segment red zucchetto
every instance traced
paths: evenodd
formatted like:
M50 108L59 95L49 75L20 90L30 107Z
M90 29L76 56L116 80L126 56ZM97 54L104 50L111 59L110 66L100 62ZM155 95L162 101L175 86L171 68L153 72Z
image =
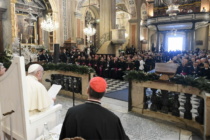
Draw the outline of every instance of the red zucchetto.
M101 77L95 77L91 79L89 83L90 87L96 92L102 93L106 91L107 85L106 80Z

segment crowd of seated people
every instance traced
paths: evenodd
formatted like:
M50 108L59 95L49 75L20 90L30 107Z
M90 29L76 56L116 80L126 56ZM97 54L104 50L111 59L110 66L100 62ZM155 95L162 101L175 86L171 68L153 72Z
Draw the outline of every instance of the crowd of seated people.
M60 54L60 62L63 63L80 65L92 67L96 71L96 75L107 78L119 79L123 79L123 75L124 75L126 71L134 70L148 72L155 68L155 63L176 63L180 65L177 70L177 74L189 75L198 76L204 76L208 79L210 79L210 70L209 66L210 62L210 56L207 51L203 50L203 51L198 50L192 51L179 51L163 52L141 51L130 51L126 50L118 56L103 54L104 55L90 53L89 55L85 52L83 52L78 49L73 49L69 51L64 49ZM42 55L45 53L44 51ZM134 49L129 49L132 50Z
M53 62L53 54L50 52L46 52L46 50L45 49L41 49L38 53L37 58L38 61L51 62Z
M177 74L188 75L192 75L196 77L201 77L199 76L206 77L208 79L210 79L210 66L209 68L210 60L210 55L208 55L208 52L204 51L201 51L197 52L187 52L173 56L172 60L168 61L174 63L178 63L179 65L178 69L177 70Z

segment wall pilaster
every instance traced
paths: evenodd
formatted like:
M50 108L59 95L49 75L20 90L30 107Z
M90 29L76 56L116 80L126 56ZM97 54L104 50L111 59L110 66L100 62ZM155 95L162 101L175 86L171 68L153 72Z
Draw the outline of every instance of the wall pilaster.
M116 9L115 11L116 7L115 8L116 4L115 0L100 0L100 37L101 43L100 41L100 46L104 44L106 41L111 40L111 30L114 29L115 29L116 19Z

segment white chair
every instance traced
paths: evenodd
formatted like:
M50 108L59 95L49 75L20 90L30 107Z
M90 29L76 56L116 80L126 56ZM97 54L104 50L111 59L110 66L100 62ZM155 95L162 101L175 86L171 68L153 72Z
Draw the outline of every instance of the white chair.
M3 135L7 134L10 135L10 130L11 126L9 122L12 122L12 130L11 128L12 133L11 133L13 138L17 140L34 140L38 137L43 134L44 124L44 123L48 123L49 130L53 128L59 124L60 114L62 107L63 106L59 104L52 107L48 110L34 115L33 116L29 116L29 114L27 106L27 94L26 79L24 59L23 57L15 57L12 63L12 64L8 70L4 75L0 77L0 117L1 123L0 128L1 140L5 140L4 139ZM13 109L14 113L11 114L11 121L10 121L10 117L3 116L2 114L12 111Z

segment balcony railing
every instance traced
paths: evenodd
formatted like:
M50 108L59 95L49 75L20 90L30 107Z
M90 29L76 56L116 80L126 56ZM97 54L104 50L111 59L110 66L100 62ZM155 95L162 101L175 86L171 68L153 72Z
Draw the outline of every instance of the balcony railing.
M147 26L150 25L154 25L166 23L170 23L174 22L172 23L179 22L193 22L206 21L210 21L210 17L208 12L201 12L197 13L193 13L183 14L179 14L176 16L169 16L153 17L148 19L147 22Z

